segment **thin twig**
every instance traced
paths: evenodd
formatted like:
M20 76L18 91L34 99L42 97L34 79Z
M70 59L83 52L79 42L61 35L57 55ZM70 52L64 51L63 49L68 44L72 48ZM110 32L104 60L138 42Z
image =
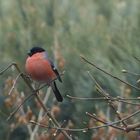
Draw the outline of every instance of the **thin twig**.
M107 99L104 97L94 97L96 98L92 97L82 97L76 96L66 95L68 98L78 100L104 100L102 101L107 100L111 100L115 101L122 100L120 101L131 100L140 100L140 98L124 98L119 96L117 97L112 97L111 99Z
M6 68L1 71L0 70L0 75L1 75L11 67L12 66L17 64L15 62L11 62L13 63L9 64Z
M92 66L106 74L115 79L133 88L139 91L140 89L140 88L137 87L121 79L116 76L115 76L108 72L99 67L93 63L87 60L85 57L81 56L80 56L84 61Z
M47 102L50 95L51 90L50 86L47 90L47 94L46 92L43 102L45 105L46 103ZM37 124L34 128L30 137L30 140L34 140L35 135L37 132L39 128ZM38 115L38 120L39 122L42 117L43 115L43 109L41 108Z
M98 117L95 115L88 112L86 112L87 115L96 120L104 124L108 124L109 123L102 120ZM124 128L118 126L110 125L112 127L120 130L124 130Z
M118 101L119 100L123 101L128 100L138 100L139 102L140 98L126 98L118 96L119 97L113 97L110 99L111 98L107 99L104 97L82 97L76 96L66 95L68 98L78 100L104 100L102 101L107 100Z
M32 127L29 125L27 125L27 128L30 135L32 134ZM23 105L20 110L24 116L25 115L26 115L25 111L24 110ZM29 108L29 106L26 107Z
M107 100L106 98L102 97L95 98L85 97L79 97L68 95L66 95L67 97L71 99L82 100L104 100L102 101Z
M12 95L11 94L13 91L16 85L17 81L21 75L21 73L19 73L14 81L13 85L10 90L8 94L8 95Z
M108 92L107 94L105 90L104 92L104 90L99 84L95 78L96 77L92 76L90 72L88 70L88 74L90 77L95 83L98 88L98 92L102 95L107 99L112 99L111 95L110 97L109 95ZM111 101L113 100L107 100L111 108L113 109L117 116L120 121L122 119L120 114L116 108L113 102ZM122 123L126 128L127 126L126 122L122 121Z
M102 97L94 98L90 97L92 98L89 97L80 97L68 95L66 95L68 98L76 100L80 100L81 102L81 100L86 101L97 101L98 100L103 101L108 100L120 102L124 102L122 103L133 105L140 106L140 103L136 103L125 101L128 100L140 100L139 98L122 98L118 97L114 98L115 97L109 98Z
M134 123L136 124L129 125L127 126L126 131L127 132L134 131L138 131L139 127L140 127L140 123Z
M12 62L14 63L11 64L6 68L0 72L0 76L2 74L12 66L14 65L16 69L18 72L19 73L21 73L21 76L24 81L31 91L33 93L30 95L34 95L42 107L44 111L45 111L48 116L57 127L60 127L59 123L57 121L50 113L47 109L45 105L43 103L41 99L38 95L37 92L32 86L25 76L21 71L16 63ZM26 102L27 99L28 101L28 98L26 98L26 101L25 99L23 103L23 104L20 105L15 111L11 113L7 120L11 119L14 115L16 111L17 112L18 111L20 107L24 104L24 102ZM67 134L67 132L62 130L62 132L68 140L72 140L72 137Z
M57 127L47 126L39 123L32 120L29 122L35 125L38 125L42 127L47 128L55 129L68 131L79 132L85 132L90 130L99 129L105 127L111 126L122 122L123 121L127 120L136 115L140 113L140 110L137 111L133 113L128 116L125 117L120 120L112 122L108 122L108 124L95 127L91 127L79 128L72 129L68 128ZM140 131L136 129L134 130L132 129L132 131L138 131ZM124 128L124 131L126 131L126 128Z
M23 104L24 106L24 104L28 99L29 101L29 97L30 98L35 94L33 93L29 95L28 95L22 102L14 111L10 113L9 117L7 119L8 122L18 111L21 107Z
M123 128L118 126L110 125L110 126L120 130L125 130L127 132L134 131L138 128L140 127L140 123L134 123L136 124L129 125L128 124L126 128ZM100 118L95 115L88 112L86 112L87 115L96 120L104 124L108 124L109 123L104 121L100 119L98 119Z

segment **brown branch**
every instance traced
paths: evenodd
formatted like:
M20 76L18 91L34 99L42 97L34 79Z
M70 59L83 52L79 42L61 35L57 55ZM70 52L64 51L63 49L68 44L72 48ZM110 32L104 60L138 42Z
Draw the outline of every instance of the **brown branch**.
M67 97L71 99L82 100L104 100L102 101L107 100L106 98L102 97L95 98L85 97L79 97L68 95L66 95Z
M138 129L140 127L140 123L134 123L136 124L129 125L128 124L126 128L118 127L120 126L109 125L112 127L117 129L122 130L126 132L135 131L137 127ZM100 119L98 119L100 118L95 115L88 112L86 112L87 115L96 120L104 124L108 124L109 123L104 121Z
M140 127L140 123L134 123L136 124L129 125L127 126L126 131L127 132L134 131L138 128Z
M48 116L57 127L60 127L59 123L57 121L50 113L47 109L45 105L43 103L40 97L38 96L37 91L38 90L35 90L25 76L21 71L18 66L15 62L12 63L5 68L5 69L0 72L0 76L1 75L12 66L16 66L15 67L19 74L20 72L21 74L21 76L24 81L31 91L33 93L23 101L25 102L21 102L23 103L17 108L16 109L15 111L11 113L7 120L11 119L15 113L16 112L17 112L22 105L27 101L30 96L34 95L42 107L44 111L45 111ZM62 132L68 140L72 140L72 137L67 134L67 132L62 130Z
M122 100L120 101L131 100L140 100L140 98L139 97L135 98L124 98L119 96L117 97L112 97L111 99L107 99L104 97L96 97L98 98L90 97L82 97L76 96L66 95L68 98L78 100L104 100L102 101L107 100L111 100L115 101Z
M29 95L22 101L22 102L14 111L10 113L9 117L7 118L7 122L8 121L18 112L22 105L23 106L28 99L29 101L29 97L30 98L35 94L33 93Z
M59 135L61 131L57 129L54 133L53 135L55 136L55 137ZM67 121L65 119L61 125L61 128L64 127Z
M47 126L39 123L32 120L29 122L35 125L39 125L41 127L55 129L68 131L79 132L86 132L90 130L99 129L105 127L111 126L119 123L123 123L121 122L127 120L136 115L140 113L140 110L137 111L125 117L120 120L112 122L109 122L105 125L103 125L95 127L91 127L79 128L81 129L77 128L73 129L67 128L57 127ZM132 129L132 131L140 131L136 129L134 129L136 130ZM123 130L127 132L126 129L127 131L127 128L123 128L125 129Z
M43 103L46 104L46 102L47 102L50 95L51 90L50 86L47 90L47 94L46 92L44 99L43 97ZM30 136L30 140L34 140L35 135L37 132L39 128L38 125L36 125L33 130L31 135ZM40 121L40 120L43 115L43 109L41 108L38 114L38 116L37 120Z
M104 124L108 124L108 122L104 122L106 121L100 119L100 118L95 115L88 112L86 112L87 115L96 120ZM122 130L124 131L125 129L121 127L112 125L109 125L112 127L117 129Z
M0 70L0 75L1 75L11 67L14 65L17 65L15 64L17 63L13 62L6 67L6 68L1 71Z
M73 100L78 100L91 101L97 101L98 100L103 101L108 100L120 102L127 104L138 106L140 106L140 103L136 103L125 101L128 100L140 100L139 98L127 98L115 97L117 98L113 97L110 99L111 98L99 97L95 98L89 97L80 97L68 95L66 95L67 97Z
M8 95L12 95L11 94L13 91L16 85L17 81L21 75L21 73L19 73L14 81L14 82L8 94Z
M115 76L108 72L99 67L93 63L87 60L85 57L81 56L80 56L82 59L83 60L87 63L99 70L113 78L131 87L139 91L140 89L140 88L137 87L121 79L116 76Z
M133 100L140 100L140 98L124 98L119 96L117 97L112 97L107 99L104 97L82 97L76 96L66 95L68 98L76 100L104 100L102 101L106 100L119 101Z
M95 83L98 88L98 92L102 95L107 99L112 99L111 95L110 97L109 95L108 92L107 94L105 90L104 92L104 90L99 84L95 78L94 75L93 77L89 71L88 74L90 77ZM113 109L117 116L120 121L122 119L120 114L116 108L113 102L111 101L113 100L107 100L111 108ZM123 120L122 123L126 128L127 126L127 125Z

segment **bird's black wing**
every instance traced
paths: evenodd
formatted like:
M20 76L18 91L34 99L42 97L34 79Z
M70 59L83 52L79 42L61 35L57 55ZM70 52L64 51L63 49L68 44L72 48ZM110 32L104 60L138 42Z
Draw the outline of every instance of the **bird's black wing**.
M62 81L62 80L58 71L51 60L50 59L50 63L53 70L57 76L58 79L61 83Z
M49 59L50 64L53 70L57 76L58 79L61 83L62 81L62 80L58 71L51 60ZM46 51L45 53L45 57L48 61L48 55Z

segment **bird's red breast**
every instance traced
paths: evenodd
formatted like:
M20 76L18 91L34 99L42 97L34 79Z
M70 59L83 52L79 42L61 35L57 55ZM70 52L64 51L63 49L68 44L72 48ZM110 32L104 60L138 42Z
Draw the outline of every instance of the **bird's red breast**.
M44 52L40 52L38 53L37 53L31 56L31 57L29 56L26 61L25 67L26 71L32 78L33 79L37 81L45 82L49 84L52 80L56 79L57 77L54 71L53 70L50 62L46 57Z

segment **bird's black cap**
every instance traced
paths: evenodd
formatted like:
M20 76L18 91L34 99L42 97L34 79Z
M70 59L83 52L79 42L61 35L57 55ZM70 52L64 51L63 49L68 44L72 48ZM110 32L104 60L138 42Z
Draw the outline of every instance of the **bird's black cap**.
M31 56L36 53L41 52L42 52L46 51L42 48L37 46L38 47L33 47L30 51L29 53L28 51L28 55Z

